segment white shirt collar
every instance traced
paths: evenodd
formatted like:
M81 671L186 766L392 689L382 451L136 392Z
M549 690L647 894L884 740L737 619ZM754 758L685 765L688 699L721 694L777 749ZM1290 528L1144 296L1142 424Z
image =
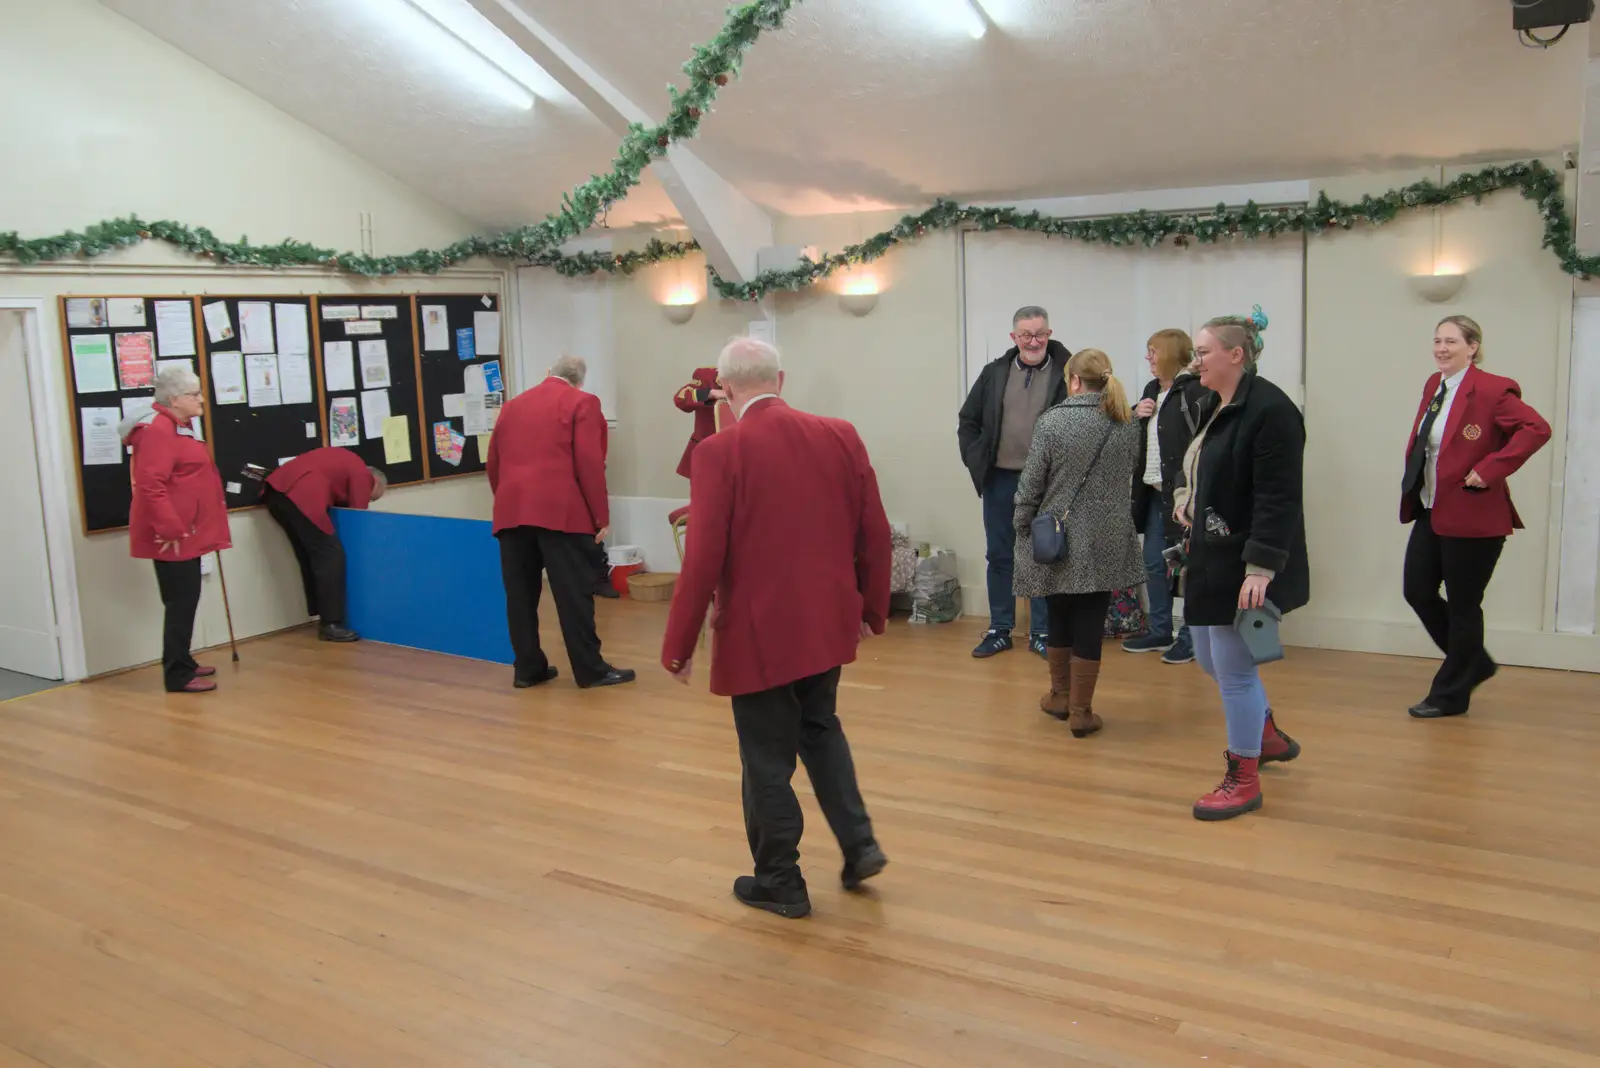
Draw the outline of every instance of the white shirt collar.
M1445 386L1447 389L1452 390L1459 384L1469 370L1471 370L1471 363L1468 366L1457 372L1443 379L1441 384Z
M775 399L779 395L775 393L764 393L752 398L743 405L737 414L737 418L742 419L744 415L754 404L765 399Z

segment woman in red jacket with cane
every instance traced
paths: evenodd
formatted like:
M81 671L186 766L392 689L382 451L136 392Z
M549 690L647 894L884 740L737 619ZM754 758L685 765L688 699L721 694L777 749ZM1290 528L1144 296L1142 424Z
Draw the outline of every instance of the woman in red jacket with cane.
M192 434L190 422L204 412L204 400L200 380L188 368L171 368L159 375L155 383L155 403L150 411L129 416L119 427L122 440L131 448L133 494L130 516L130 555L136 559L152 559L165 611L162 657L165 689L172 693L197 693L215 690L214 668L198 665L190 653L194 622L201 591L201 557L231 545L222 480L205 445Z
M1551 438L1551 429L1541 415L1523 401L1516 381L1481 370L1484 352L1481 327L1467 316L1453 315L1437 324L1432 347L1436 370L1426 383L1407 447L1401 506L1401 523L1414 522L1404 559L1403 584L1405 598L1445 657L1424 700L1408 710L1414 718L1429 719L1466 714L1473 691L1496 673L1498 667L1485 650L1482 599L1508 536L1523 525L1511 501L1506 480ZM1442 583L1448 598L1439 596Z

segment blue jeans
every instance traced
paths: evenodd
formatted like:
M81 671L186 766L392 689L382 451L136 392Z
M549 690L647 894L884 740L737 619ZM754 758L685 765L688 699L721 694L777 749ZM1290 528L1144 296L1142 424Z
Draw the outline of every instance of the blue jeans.
M990 627L994 630L1010 632L1015 627L1015 597L1013 585L1014 557L1016 538L1014 523L1015 498L1021 472L993 469L985 480L982 496L983 516L987 545L987 589L990 607ZM1048 607L1045 597L1030 598L1030 634L1043 637L1048 631Z
M1161 493L1157 490L1151 493L1143 540L1143 560L1147 575L1147 597L1149 606L1147 632L1165 638L1172 637L1174 630L1173 608L1174 604L1166 561L1162 554L1168 545L1165 539L1165 510ZM1181 626L1178 637L1180 641L1188 629L1186 624Z
M1236 755L1249 758L1259 757L1269 703L1257 667L1242 639L1233 626L1196 626L1191 630L1196 658L1203 670L1217 682L1224 708L1229 750Z

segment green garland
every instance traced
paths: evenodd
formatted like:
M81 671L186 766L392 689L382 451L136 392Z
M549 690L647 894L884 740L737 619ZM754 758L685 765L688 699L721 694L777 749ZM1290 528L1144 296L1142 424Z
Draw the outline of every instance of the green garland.
M722 29L712 41L695 49L694 57L681 67L691 83L686 91L669 85L670 106L666 120L653 128L631 123L609 174L594 176L563 196L563 208L536 223L491 238L471 237L439 250L421 250L405 255L380 257L330 250L291 240L268 246L253 246L247 238L227 243L208 230L169 221L146 223L136 217L113 220L51 237L23 241L15 231L0 233L0 254L28 264L78 257L90 258L146 240L159 240L220 263L265 267L320 266L365 276L435 272L480 256L550 266L566 274L592 273L602 259L613 269L637 269L645 259L655 262L684 255L697 245L654 242L641 254L560 256L559 246L588 229L603 212L626 196L652 160L664 156L671 142L693 138L717 94L739 70L744 55L764 31L780 28L795 0L749 0L728 10Z

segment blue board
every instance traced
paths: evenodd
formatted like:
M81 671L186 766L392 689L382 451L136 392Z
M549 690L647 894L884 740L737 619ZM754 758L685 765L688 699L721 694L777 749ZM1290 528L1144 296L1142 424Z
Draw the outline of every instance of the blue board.
M498 546L487 521L333 508L334 525L346 551L349 625L370 640L504 664L512 664Z

